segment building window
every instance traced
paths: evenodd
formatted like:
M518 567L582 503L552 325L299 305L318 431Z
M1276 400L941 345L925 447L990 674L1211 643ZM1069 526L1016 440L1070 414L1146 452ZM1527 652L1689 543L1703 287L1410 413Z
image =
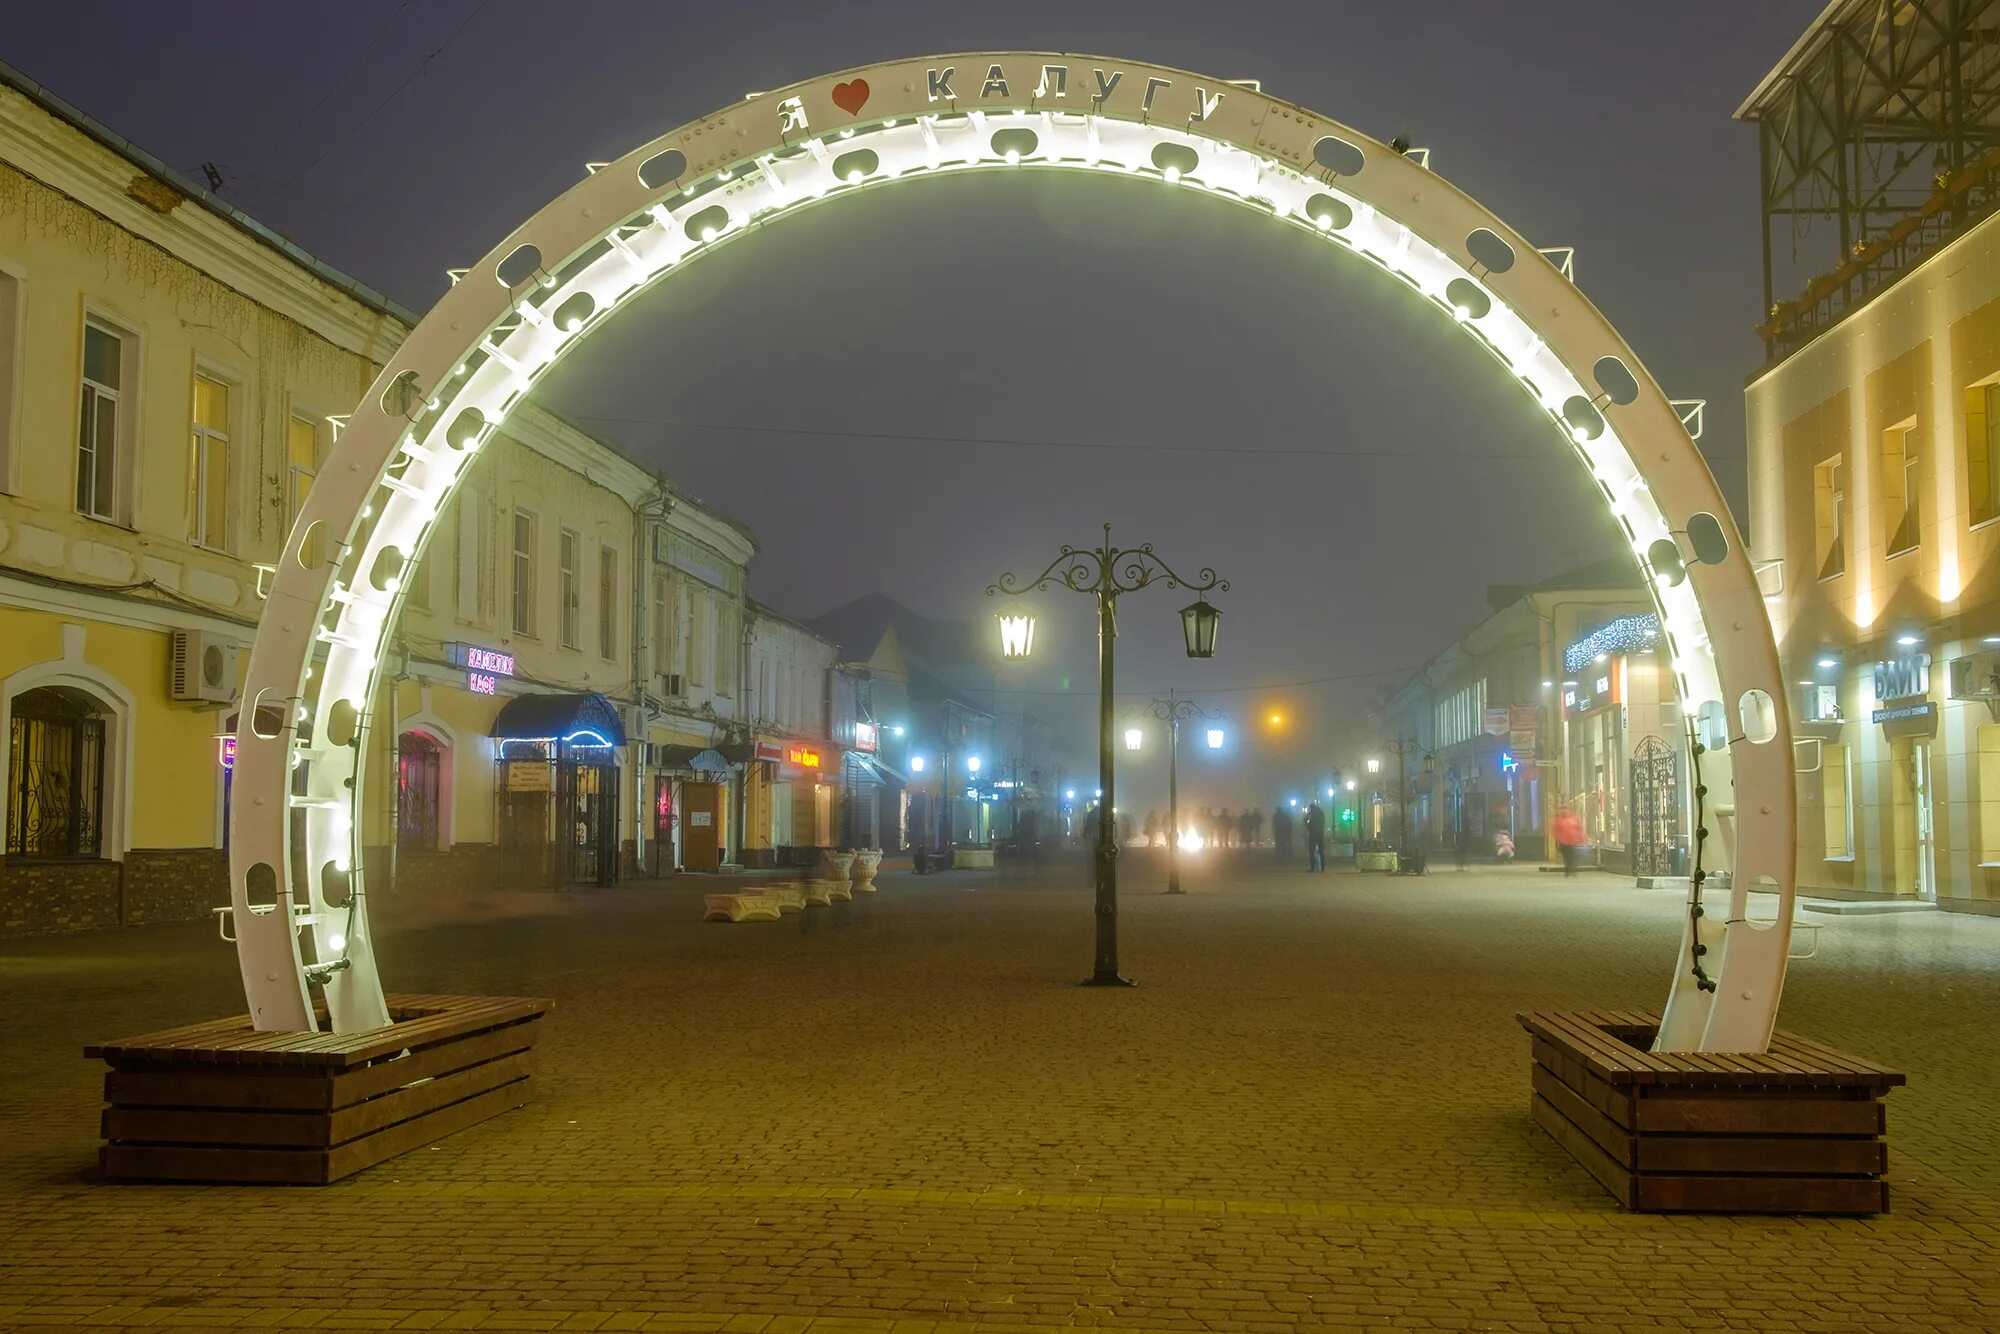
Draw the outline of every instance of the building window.
M2000 517L2000 382L1970 387L1965 392L1968 498L1969 521L1975 524Z
M5 853L8 857L91 859L101 856L105 761L105 719L94 700L80 691L62 687L46 687L23 692L11 704L5 840Z
M400 736L398 750L398 847L401 852L434 852L439 849L442 782L442 748L428 736L413 731Z
M711 614L710 599L701 589L690 592L688 623L689 650L688 655L688 671L689 683L694 686L705 686L709 660L709 618Z
M606 543L600 546L599 577L599 654L606 659L615 658L617 649L617 551Z
M736 694L737 628L737 609L733 603L717 601L716 606L715 667L715 690L718 695L728 697Z
M1825 857L1830 860L1853 857L1853 829L1851 795L1851 759L1847 745L1827 744L1822 749L1821 788Z
M19 277L0 269L0 493L9 490L13 484L14 433L21 353L24 347L22 336L22 285Z
M666 576L654 576L652 587L652 654L653 670L662 675L671 674L673 669L673 624L671 612L671 586Z
M121 421L123 387L126 377L125 335L92 320L86 322L79 426L76 501L78 512L93 517L116 521L118 514L117 478L123 425Z
M512 628L515 633L532 636L534 631L535 569L534 564L535 518L530 512L517 509L513 517L513 539Z
M189 520L189 542L216 551L226 550L228 530L229 433L231 386L212 376L197 374L194 379L193 415L188 462L187 512Z
M1816 542L1815 560L1819 578L1824 581L1841 575L1845 571L1844 479L1842 462L1836 458L1821 463L1814 468L1815 534Z
M287 418L287 512L290 526L296 527L316 477L319 464L319 434L317 425L312 418L293 411ZM318 565L319 539L316 533L301 547L300 560L309 567Z
M1893 556L1913 550L1919 545L1921 536L1920 493L1914 419L1886 430L1881 438L1880 463L1887 537L1886 554Z
M573 530L562 529L559 538L559 583L560 641L563 647L576 649L578 642L580 607L579 579L577 570L579 537Z
M1979 861L1986 865L2000 864L2000 725L1988 725L1977 728L1978 827Z

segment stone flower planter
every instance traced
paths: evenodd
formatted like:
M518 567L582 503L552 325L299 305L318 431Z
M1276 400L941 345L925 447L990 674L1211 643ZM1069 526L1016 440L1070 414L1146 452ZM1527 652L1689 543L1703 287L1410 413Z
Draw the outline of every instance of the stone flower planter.
M865 849L856 853L853 868L853 889L858 892L875 892L876 888L874 880L884 855L882 849Z
M856 856L854 852L825 851L821 855L817 877L844 883L852 878L854 861Z

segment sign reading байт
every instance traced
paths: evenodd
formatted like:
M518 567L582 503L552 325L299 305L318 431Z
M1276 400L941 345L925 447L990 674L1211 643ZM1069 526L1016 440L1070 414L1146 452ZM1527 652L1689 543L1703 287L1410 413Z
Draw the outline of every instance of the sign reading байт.
M1898 731L1921 730L1936 723L1937 705L1928 698L1931 657L1926 653L1915 653L1898 658L1878 661L1874 668L1874 691L1875 707L1870 718L1876 724L1899 724Z

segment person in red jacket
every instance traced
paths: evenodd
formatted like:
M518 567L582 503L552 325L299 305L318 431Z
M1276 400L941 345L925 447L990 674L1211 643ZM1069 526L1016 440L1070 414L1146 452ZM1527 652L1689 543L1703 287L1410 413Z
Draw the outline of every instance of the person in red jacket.
M1582 822L1568 806L1560 808L1553 823L1553 835L1558 846L1566 876L1575 876L1578 850L1585 840Z

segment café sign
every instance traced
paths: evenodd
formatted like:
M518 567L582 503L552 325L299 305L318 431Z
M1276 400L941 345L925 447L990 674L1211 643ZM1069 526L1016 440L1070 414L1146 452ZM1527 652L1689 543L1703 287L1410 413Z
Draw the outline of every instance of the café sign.
M502 676L511 677L515 674L515 660L512 655L496 650L463 643L453 643L447 646L449 661L467 670L467 689L472 692L488 695L497 695L497 679Z

